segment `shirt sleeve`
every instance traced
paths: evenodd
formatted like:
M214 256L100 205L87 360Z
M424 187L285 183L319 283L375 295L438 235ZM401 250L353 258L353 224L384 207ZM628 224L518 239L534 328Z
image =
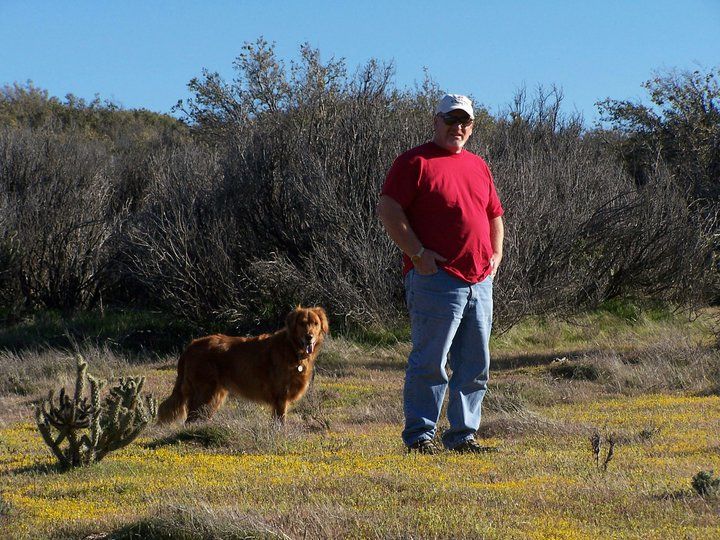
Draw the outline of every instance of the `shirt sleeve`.
M381 191L381 195L387 195L396 201L405 210L411 206L417 195L422 171L421 160L416 157L413 158L406 155L400 155L394 162L387 175Z

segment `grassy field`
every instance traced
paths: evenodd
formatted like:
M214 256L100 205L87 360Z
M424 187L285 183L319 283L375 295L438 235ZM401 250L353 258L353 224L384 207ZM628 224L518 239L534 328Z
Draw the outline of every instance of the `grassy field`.
M716 348L713 312L691 320L665 312L607 310L565 322L554 319L532 319L494 339L492 378L483 413L482 442L494 450L475 457L445 452L437 456L406 455L399 437L402 425L402 383L409 344L329 339L319 360L317 375L308 396L291 412L287 427L278 429L262 406L233 400L212 421L189 428L152 426L138 441L93 466L59 473L33 422L32 404L49 389L73 383L72 355L52 346L0 353L0 530L1 538L380 538L557 538L713 538L720 538L720 499L696 494L690 483L700 470L720 471L720 352ZM160 398L166 396L175 377L175 355L166 354L143 361L98 344L80 344L92 372L105 377L138 373L147 376L146 388ZM590 441L595 434L602 439L597 461ZM612 439L613 455L604 467Z

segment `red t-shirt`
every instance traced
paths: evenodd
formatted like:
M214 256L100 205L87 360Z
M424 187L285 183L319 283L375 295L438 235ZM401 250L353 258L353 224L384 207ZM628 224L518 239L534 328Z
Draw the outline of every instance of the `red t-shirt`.
M405 212L411 227L423 245L446 258L446 262L438 263L447 272L469 283L478 283L491 273L490 259L493 254L489 221L504 214L490 171L483 158L463 149L460 153L451 153L431 141L404 153L395 160L387 176L381 192L398 202ZM413 267L410 258L404 254L404 275Z

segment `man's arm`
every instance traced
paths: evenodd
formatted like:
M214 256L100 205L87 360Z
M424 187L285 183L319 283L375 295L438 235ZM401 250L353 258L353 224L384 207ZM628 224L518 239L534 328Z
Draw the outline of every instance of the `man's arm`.
M491 242L494 254L491 258L491 264L492 268L491 275L494 278L502 260L503 254L504 226L502 216L498 216L490 221L490 232Z
M377 209L378 216L391 239L402 251L410 256L417 254L424 247L412 229L403 209L397 201L386 195L381 195ZM445 258L431 250L425 248L419 260L412 262L419 274L433 274L437 272L437 266L436 261L445 261Z

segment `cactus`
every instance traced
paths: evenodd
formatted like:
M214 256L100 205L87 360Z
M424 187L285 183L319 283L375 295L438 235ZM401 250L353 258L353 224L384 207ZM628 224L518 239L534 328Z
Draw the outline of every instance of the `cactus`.
M141 393L145 377L122 377L101 401L101 391L106 383L87 374L87 363L78 354L75 390L73 397L66 394L65 389L61 388L56 404L52 389L47 399L42 401L36 409L36 422L43 439L57 458L62 468L66 469L86 465L100 460L110 452L130 444L157 415L157 402L151 395L142 397ZM90 386L90 396L84 396L87 382Z

